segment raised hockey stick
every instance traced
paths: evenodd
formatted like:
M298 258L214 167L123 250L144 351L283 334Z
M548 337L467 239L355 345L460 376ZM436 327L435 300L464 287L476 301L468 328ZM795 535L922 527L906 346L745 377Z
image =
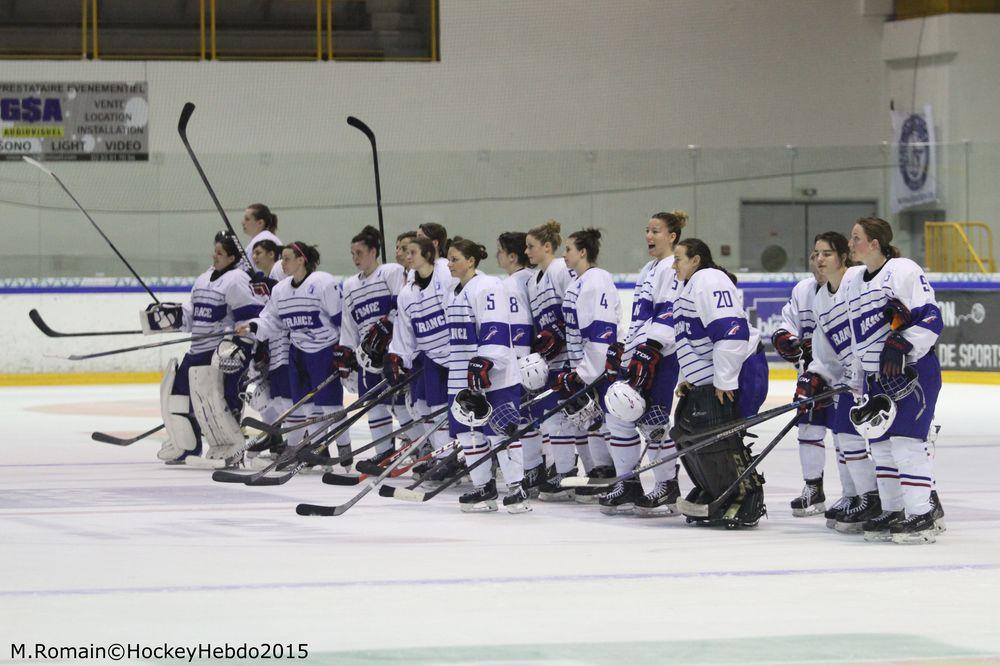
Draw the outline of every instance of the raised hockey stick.
M128 446L157 432L165 428L165 424L161 424L151 429L131 438L120 438L101 432L94 432L91 436L94 441L120 446Z
M682 450L678 444L678 450L659 459L635 468L631 471L610 479L602 479L587 477L566 477L560 480L560 487L566 488L587 487L605 487L614 485L619 482L638 477L643 473L665 463L673 461L682 456L699 451L727 437L735 435L747 429L805 405L824 400L850 390L848 386L840 386L812 397L799 400L758 414L752 417L729 422L683 438L675 438L675 442L682 442L690 444Z
M242 426L251 427L273 435L282 435L320 423L331 421L339 421L351 412L366 406L367 402L363 399L359 399L349 406L345 408L329 414L313 417L286 427L281 427L279 423L271 424L264 421L250 417L245 417L241 422ZM388 380L383 380L368 392L381 390L388 384Z
M364 133L370 142L372 150L375 182L377 214L378 214L379 231L381 238L381 262L386 263L386 246L381 198L380 182L377 145L374 133L366 123L353 116L348 116L347 123Z
M697 504L681 498L677 501L678 510L686 516L703 517L708 517L715 514L738 489L740 485L757 467L760 463L778 444L799 421L797 414L788 423L762 451L754 459L728 488L721 493L719 497L706 504Z
M72 337L106 336L121 335L134 335L143 334L142 330L97 331L91 332L64 333L56 331L49 326L42 318L40 314L36 309L29 310L29 318L42 333L49 337L57 338Z
M234 334L234 331L229 330L221 332L178 339L110 350L88 354L76 355L72 355L64 357L58 356L49 356L51 357L74 361L84 360L141 350L150 349L214 338L222 337Z
M34 166L54 179L57 183L83 214L133 275L138 282L147 292L156 304L160 302L152 291L103 231L56 174L35 160L27 156L21 156L24 161Z
M491 450L491 455L485 455L470 465L460 473L449 478L436 488L422 492L409 488L386 486L380 487L379 494L384 497L393 497L400 500L416 502L425 502L439 494L444 490L458 482L463 476L476 467L488 461L492 462L495 454L504 450L523 435L538 427L540 423L560 412L568 405L591 389L599 382L604 379L603 374L586 386L581 388L563 401L544 413L538 418L532 419L509 435Z
M443 406L441 409L431 413L424 418L413 420L401 426L395 430L373 441L364 447L357 450L353 453L359 453L384 442L389 441L415 427L422 424L429 424L431 419L443 413L448 408ZM299 461L312 465L323 466L328 466L338 463L337 459L332 457L307 451L300 450L297 457Z
M300 515L338 516L343 514L391 475L394 470L401 465L408 455L415 451L448 419L448 415L442 415L423 435L412 442L395 461L389 464L381 474L371 480L353 497L343 504L331 506L302 503L296 506L296 513Z

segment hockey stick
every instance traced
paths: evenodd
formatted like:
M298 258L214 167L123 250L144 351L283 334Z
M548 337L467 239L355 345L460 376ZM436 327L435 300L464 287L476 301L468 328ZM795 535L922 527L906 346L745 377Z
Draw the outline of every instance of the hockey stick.
M441 409L431 413L424 418L413 420L401 426L395 430L375 440L354 452L359 453L384 442L389 441L418 425L429 423L429 419L438 416L446 411L448 407L442 407ZM299 461L312 465L323 466L328 466L336 463L337 459L321 454L312 453L311 451L300 451L297 457Z
M56 174L32 158L22 155L23 160L47 174L54 179L110 247L129 270L138 282L147 292L155 303L159 304L160 302L153 292L124 257L112 242L105 234L86 210L79 202Z
M758 414L752 417L729 422L683 438L675 438L675 442L691 443L688 447L682 450L679 445L677 451L611 479L599 479L587 477L566 477L560 480L560 487L566 488L585 487L606 487L632 478L636 478L644 472L688 454L699 451L727 437L739 434L747 429L805 405L827 399L850 390L848 386L840 386L812 397L799 400Z
M57 338L72 337L106 336L119 335L135 335L142 334L143 330L130 330L108 331L65 333L56 331L48 326L36 309L29 310L29 318L42 333L49 337Z
M677 501L678 510L686 516L699 517L708 517L718 511L729 498L734 494L741 484L756 468L759 464L777 445L798 422L799 418L797 414L789 422L763 450L754 459L728 488L721 493L719 497L706 504L697 504L681 498Z
M448 419L448 415L444 415L432 424L432 428L411 443L396 460L389 464L382 473L372 480L368 481L365 487L349 500L341 505L331 506L302 503L296 506L296 514L303 515L338 516L343 514L392 474L395 469L400 466L407 456L418 449L431 435L435 431Z
M282 427L278 424L269 424L261 420L250 417L246 417L241 421L241 425L254 428L273 435L282 435L320 423L341 420L349 413L366 406L368 400L360 399L345 408L329 414L313 417L286 427ZM382 390L389 380L383 380L368 392Z
M374 476L368 473L349 475L344 475L332 473L326 473L322 479L324 484L339 486L354 486ZM453 440L446 445L413 460L408 464L402 467L396 468L390 476L395 478L405 473L418 464L429 460L435 456L441 454L458 445L457 440ZM381 466L382 468L395 461L406 449L404 448L397 452Z
M380 181L378 161L378 154L375 135L368 125L359 119L353 116L348 116L347 123L364 133L370 142L372 150L375 181L376 201L379 227L379 231L381 238L381 259L382 263L386 263L386 246L381 198Z
M409 488L382 486L379 490L379 494L384 497L393 497L400 500L416 502L425 502L439 494L444 490L458 482L463 476L476 467L488 461L492 462L495 454L504 450L523 435L537 427L546 420L561 411L580 396L592 389L596 384L604 379L603 374L589 384L582 388L537 418L529 421L519 429L510 434L503 440L491 449L491 455L485 455L470 465L460 473L449 478L436 488L425 492L418 492Z
M168 341L147 344L81 355L71 355L66 357L56 356L49 356L53 358L61 358L65 360L78 361L141 350L150 349L220 337L234 334L235 331L228 330L221 332L196 336Z
M165 428L165 424L161 424L149 430L131 438L120 438L101 432L94 432L91 437L95 441L120 446L128 446L157 432Z

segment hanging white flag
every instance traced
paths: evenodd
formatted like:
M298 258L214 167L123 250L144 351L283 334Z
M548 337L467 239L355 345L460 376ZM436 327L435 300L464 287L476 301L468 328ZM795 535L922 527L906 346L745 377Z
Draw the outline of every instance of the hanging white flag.
M891 112L894 135L893 140L893 151L892 174L890 193L890 208L893 214L921 204L937 201L936 162L936 152L934 128L931 107L926 105L922 114L912 113Z

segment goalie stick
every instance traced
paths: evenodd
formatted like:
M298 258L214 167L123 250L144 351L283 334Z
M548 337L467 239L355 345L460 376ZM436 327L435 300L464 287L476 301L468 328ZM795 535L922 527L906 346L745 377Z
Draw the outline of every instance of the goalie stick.
M296 514L306 516L338 516L343 514L390 476L395 469L400 466L407 456L418 449L431 435L435 431L448 420L448 415L443 415L437 421L433 423L431 428L420 437L413 441L396 460L389 464L382 473L370 481L353 497L343 504L331 506L302 503L296 506Z
M119 438L109 434L101 432L94 432L91 436L94 441L110 444L117 446L128 446L157 432L165 428L165 424L161 424L149 430L131 438Z
M348 116L347 123L365 134L371 144L372 151L375 182L376 202L380 236L381 238L381 259L382 263L386 263L386 246L381 198L377 145L374 133L366 123L353 116Z
M118 257L122 261L138 282L148 293L155 303L161 303L154 293L133 268L108 237L101 229L90 215L55 173L48 169L40 163L30 157L22 156L24 161L45 173L55 180L56 182L79 209Z
M143 333L141 329L137 330L100 331L88 332L65 333L56 331L47 324L36 309L29 310L29 318L42 333L49 337L56 338L124 335L139 335Z
M602 479L586 477L566 477L560 480L560 487L566 488L587 487L605 487L614 485L619 482L638 477L644 472L688 454L698 451L725 438L739 433L749 428L803 406L827 399L850 390L848 386L840 386L812 397L799 400L758 414L752 417L731 422L680 438L675 438L675 442L693 443L682 451L678 445L677 451L611 479Z
M708 517L715 514L736 491L740 485L757 467L760 463L777 445L798 422L798 415L795 415L767 446L762 450L729 487L722 492L719 497L706 504L693 503L681 498L677 502L678 510L686 516L701 517Z
M234 331L228 330L221 332L203 335L193 336L185 338L109 350L88 354L63 356L49 355L47 357L74 361L85 360L135 351L162 347L213 338L223 337L234 334Z
M386 486L379 487L379 494L384 497L391 497L405 501L424 502L429 500L456 483L472 469L488 461L492 462L495 454L504 450L523 435L537 428L539 424L563 410L568 405L592 389L596 384L604 379L603 374L591 383L585 386L537 418L529 420L520 428L513 432L491 449L491 455L485 455L457 474L447 479L437 488L422 492L409 488Z

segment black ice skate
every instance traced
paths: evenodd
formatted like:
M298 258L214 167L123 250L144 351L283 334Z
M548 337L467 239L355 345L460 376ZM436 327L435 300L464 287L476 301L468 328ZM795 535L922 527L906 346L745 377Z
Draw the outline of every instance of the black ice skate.
M790 504L793 516L798 517L805 517L821 513L825 511L825 496L823 490L823 479L820 477L816 479L806 479L804 487L800 496L792 500Z
M522 483L517 483L509 485L508 493L503 499L503 504L508 513L515 514L529 512L533 509L528 502L529 498L528 494L525 490Z
M539 465L525 470L523 480L521 484L530 498L537 498L539 493L539 487L546 477L544 463L540 463Z
M891 539L894 543L914 545L914 544L935 543L937 530L935 526L934 513L933 509L924 514L909 517L897 522L890 526Z
M579 503L588 504L598 503L601 496L609 492L609 488L605 487L581 487L575 489L575 501ZM589 478L604 479L614 479L617 475L613 466L605 465L593 467L587 475ZM575 475L574 469L569 475Z
M473 512L493 512L497 511L497 505L496 501L498 497L495 480L490 479L485 485L474 488L471 492L464 494L459 498L460 508L462 512L472 513Z
M839 499L829 508L823 513L826 520L826 527L830 529L835 529L837 521L841 518L846 511L860 501L859 497L855 495L844 495Z
M430 468L422 478L423 482L435 484L440 484L462 473L464 466L458 459L458 452L454 451L445 458L434 461L434 465Z
M607 493L600 497L599 502L603 515L614 515L620 513L631 513L637 501L643 497L642 486L638 479L631 479L617 482Z
M883 511L879 516L867 521L863 525L864 539L868 542L888 542L892 540L890 532L890 527L897 522L903 520L905 516L903 511Z
M860 496L860 501L844 512L842 516L838 518L835 529L842 533L862 533L864 522L878 517L882 512L881 502L877 491L870 491Z
M559 483L564 477L572 475L569 473L563 474L557 473L541 483L538 488L539 492L538 500L548 502L562 502L573 501L575 496L575 489L569 488L562 488Z
M638 517L663 517L680 515L676 504L680 496L677 478L663 482L657 482L652 491L635 501L635 507L633 511Z
M380 453L378 453L367 459L359 461L355 466L355 470L360 473L377 476L384 471L384 467L382 463L388 460L396 451L392 448Z
M945 531L946 527L944 519L944 512L937 493L936 490L932 490L930 494L930 499L933 509L933 514L937 533L941 533Z
M345 468L349 468L353 462L353 453L350 444L342 445L338 444L337 447L339 464Z

